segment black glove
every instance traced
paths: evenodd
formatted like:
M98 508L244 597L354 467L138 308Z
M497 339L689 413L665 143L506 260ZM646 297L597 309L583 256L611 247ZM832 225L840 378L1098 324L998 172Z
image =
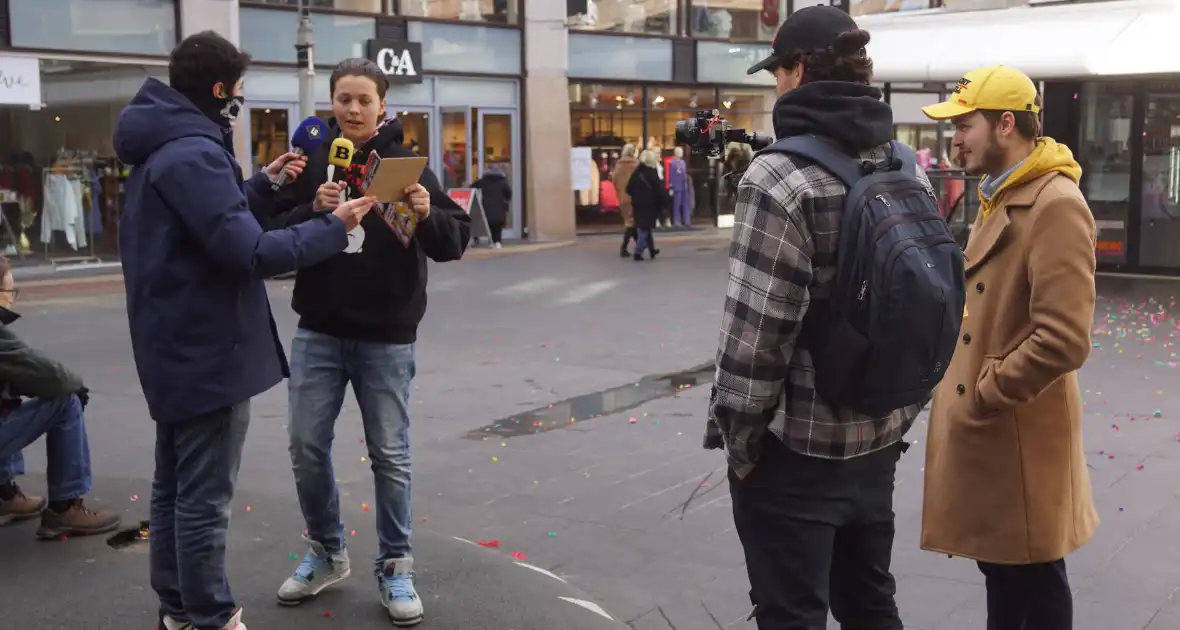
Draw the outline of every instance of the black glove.
M75 392L75 394L79 399L84 409L88 405L89 399L89 391L87 387L83 386L82 388Z

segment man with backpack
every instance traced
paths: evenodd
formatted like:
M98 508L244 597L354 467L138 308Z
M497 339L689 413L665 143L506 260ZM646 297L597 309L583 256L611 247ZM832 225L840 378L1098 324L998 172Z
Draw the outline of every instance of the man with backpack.
M772 45L772 55L749 70L773 72L780 97L773 112L777 142L755 156L739 186L727 294L704 447L726 449L735 525L744 548L758 630L823 630L829 609L844 628L902 629L890 567L894 530L893 498L895 466L908 444L902 440L948 365L957 340L964 300L963 259L911 149L892 140L892 112L872 82L872 62L864 50L870 38L845 12L825 5L795 11L780 27Z
M1064 558L1090 540L1098 525L1083 446L1081 394L1076 373L1090 354L1095 299L1096 223L1078 186L1082 171L1068 147L1040 134L1040 102L1034 82L1016 69L996 66L970 71L958 83L949 100L923 109L929 118L954 121L953 146L967 173L984 176L979 186L981 207L966 249L968 295L960 345L935 396L929 420L921 545L926 550L975 559L987 583L988 630L1016 628L1067 630L1072 627L1072 598Z

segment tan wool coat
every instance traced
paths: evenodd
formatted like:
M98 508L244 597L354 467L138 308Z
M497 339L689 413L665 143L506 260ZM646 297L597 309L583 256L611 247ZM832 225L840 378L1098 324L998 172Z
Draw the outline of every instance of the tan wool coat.
M921 543L922 549L998 564L1031 564L1059 560L1088 542L1100 524L1093 502L1082 437L1082 402L1076 372L1088 357L1095 299L1095 221L1073 177L1051 171L1003 189L986 220L981 212L966 250L967 307L958 346L946 374L936 390L929 421Z
M634 157L626 156L618 160L611 174L611 180L615 187L619 202L621 215L626 228L634 227L634 212L631 197L626 191L630 179L639 164Z

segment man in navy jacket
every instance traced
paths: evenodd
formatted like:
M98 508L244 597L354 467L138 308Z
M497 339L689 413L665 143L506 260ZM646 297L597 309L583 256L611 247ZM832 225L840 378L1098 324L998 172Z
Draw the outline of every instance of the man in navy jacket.
M250 57L214 32L204 32L186 38L171 52L170 86L150 78L119 117L114 140L119 159L133 166L119 233L131 337L138 374L157 432L151 514L151 581L160 598L161 627L171 630L246 630L224 574L229 511L248 423L250 398L278 384L289 372L263 281L277 274L318 263L346 249L348 233L373 204L362 198L288 229L264 232L258 219L273 211L272 181L286 168L289 177L301 174L304 161L293 154L285 155L245 182L232 152L232 126L243 104L242 79Z

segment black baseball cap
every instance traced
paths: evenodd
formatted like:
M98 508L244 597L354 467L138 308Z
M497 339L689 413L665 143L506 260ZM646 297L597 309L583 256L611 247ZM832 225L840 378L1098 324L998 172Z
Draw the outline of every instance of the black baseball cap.
M781 24L772 42L772 54L748 69L747 74L753 74L772 67L776 58L794 52L813 52L834 46L839 35L845 32L858 29L858 25L849 14L838 8L826 5L807 7L794 12Z

